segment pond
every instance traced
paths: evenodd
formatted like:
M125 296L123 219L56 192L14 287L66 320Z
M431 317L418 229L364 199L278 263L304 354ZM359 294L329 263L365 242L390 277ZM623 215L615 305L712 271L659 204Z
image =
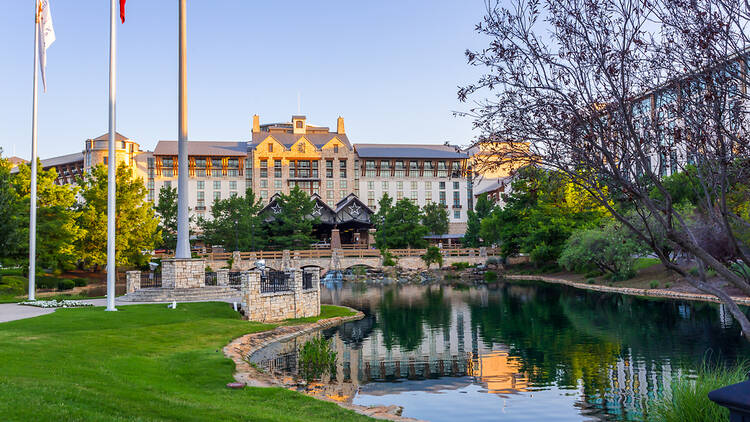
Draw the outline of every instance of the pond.
M750 355L750 345L741 337L739 328L722 306L709 303L646 299L529 282L511 282L471 288L434 285L386 285L339 282L321 286L322 303L346 305L366 312L365 319L323 331L338 353L336 380L331 381L332 397L362 405L403 405L405 416L434 421L478 420L555 421L642 420L648 416L649 400L669 392L671 379L683 374L689 376L707 360L733 363ZM306 339L300 338L284 343L277 343L252 355L251 360L269 370L291 372L296 371L296 350Z

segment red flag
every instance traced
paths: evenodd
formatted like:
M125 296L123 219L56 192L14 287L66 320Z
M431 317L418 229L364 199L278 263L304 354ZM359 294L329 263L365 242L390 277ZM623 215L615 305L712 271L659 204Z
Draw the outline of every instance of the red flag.
M125 6L126 0L120 0L120 17L123 24L125 21Z

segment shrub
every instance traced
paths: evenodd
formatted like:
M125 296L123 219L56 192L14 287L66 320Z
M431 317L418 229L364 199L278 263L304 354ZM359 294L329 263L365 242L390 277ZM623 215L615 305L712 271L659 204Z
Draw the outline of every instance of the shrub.
M632 278L635 274L633 266L638 255L643 251L644 247L629 234L626 229L613 223L602 229L584 229L575 231L568 239L557 262L570 271L581 271L593 267L597 268L603 273L611 274L612 280L617 281ZM594 275L590 272L585 275L590 277Z
M659 282L655 280L653 281L651 281L649 286L650 286L651 289L655 289L659 287Z
M302 347L299 354L299 375L309 382L316 379L320 379L324 374L333 374L335 371L335 365L337 354L331 347L331 341L320 336L307 341Z
M592 270L587 272L584 275L584 277L591 278L599 277L605 274L602 271L598 270Z
M73 289L75 287L75 283L73 280L67 279L60 279L57 284L57 289L60 291Z
M392 267L396 265L396 262L392 254L386 249L382 249L381 251L381 255L383 258L383 266L390 266Z
M484 281L488 283L492 282L497 281L498 277L498 274L494 271L486 271L484 274Z
M708 393L712 390L743 381L745 377L745 373L748 368L748 364L740 364L735 367L729 368L722 366L710 370L705 366L699 370L694 380L685 376L672 381L671 385L672 389L670 398L668 394L653 403L653 410L654 420L664 422L681 422L685 421L700 422L729 421L729 411L708 399Z
M58 288L58 286L60 279L50 276L36 276L36 287L40 289L51 289Z
M423 260L429 269L432 263L437 263L439 267L442 267L443 259L441 252L439 248L435 246L429 246L427 249L425 254L421 256L422 260Z
M591 278L590 278L586 280L587 284L595 284L595 279Z
M665 283L664 287L667 289L671 288L671 283Z
M467 262L456 262L451 264L451 267L456 270L461 270L469 268L472 265Z
M74 282L75 287L80 287L87 286L88 284L88 280L84 278L75 278L71 280Z
M208 265L205 268L205 272L214 272L212 268Z

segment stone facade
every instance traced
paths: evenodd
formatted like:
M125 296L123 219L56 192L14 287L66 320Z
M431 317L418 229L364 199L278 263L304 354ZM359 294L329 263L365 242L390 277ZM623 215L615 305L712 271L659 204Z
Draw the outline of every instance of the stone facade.
M205 260L201 259L183 259L174 258L162 260L162 288L197 288L205 286Z
M126 274L126 295L140 289L141 281L141 271L127 271Z
M217 277L217 286L229 286L229 270L227 269L220 269L216 271Z
M317 271L312 272L312 289L303 289L302 270L291 270L286 272L290 277L290 290L277 292L261 293L261 276L260 271L242 272L242 287L241 292L242 306L245 311L245 319L254 321L267 322L279 321L287 319L316 316L320 314L320 288L319 275Z

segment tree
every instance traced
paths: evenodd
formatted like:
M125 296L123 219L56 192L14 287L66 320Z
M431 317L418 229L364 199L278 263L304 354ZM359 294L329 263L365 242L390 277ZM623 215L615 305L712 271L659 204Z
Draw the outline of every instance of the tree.
M78 258L75 243L84 232L76 222L79 213L74 209L76 203L77 186L55 184L57 174L56 169L42 170L41 161L37 161L37 207L36 260L41 267L52 269L63 269L74 264ZM8 207L13 216L10 221L15 227L15 237L8 249L3 252L19 265L27 265L28 261L31 172L31 165L18 165L18 171L10 179L16 200L14 205Z
M215 200L212 206L211 219L199 218L198 225L203 233L202 237L205 243L211 245L222 245L226 248L241 251L255 251L264 249L267 241L261 216L259 214L263 207L261 200L257 198L251 188L247 188L244 198L234 195L229 198L221 200Z
M162 242L159 221L150 203L146 199L147 192L142 179L133 177L133 171L121 162L117 167L116 182L116 265L131 266L140 266L148 263L149 255L143 251L149 251ZM80 205L79 225L86 228L84 235L77 240L78 248L82 262L95 268L106 265L107 235L107 168L102 165L97 165L89 170L79 181L83 201Z
M437 263L438 267L442 267L443 261L443 257L440 250L437 246L429 246L427 249L425 254L421 256L422 260L424 261L428 269L429 269L432 263Z
M276 249L307 249L316 240L312 235L313 227L320 219L312 217L315 202L304 192L295 186L288 195L282 194L278 195L276 205L280 208L280 212L273 215L274 220L268 224L268 231L270 235L269 242L270 246Z
M21 242L20 225L16 220L18 219L17 211L18 205L18 199L11 183L11 165L7 160L0 157L0 257L4 260L8 260Z
M476 248L487 243L480 237L481 225L481 221L485 218L490 215L495 205L489 199L487 194L483 194L478 197L474 210L469 210L468 212L467 229L463 239L466 246Z
M160 216L159 229L162 233L163 246L168 249L175 250L177 239L177 189L173 187L162 186L159 193L158 203L155 208L156 213Z
M733 265L750 265L747 246L737 228L750 226L750 221L734 212L730 194L732 187L748 179L748 146L747 93L739 87L745 85L745 49L749 38L745 30L750 20L750 3L730 0L708 0L694 3L677 0L593 0L581 2L570 0L513 0L507 8L496 1L488 4L488 13L476 30L492 39L487 49L466 52L470 65L487 67L487 72L475 83L458 90L461 101L480 92L491 92L493 97L468 111L482 135L477 142L502 142L510 146L503 156L487 156L490 160L519 159L541 164L565 174L571 183L586 191L656 255L664 265L701 291L718 297L738 322L746 338L750 339L750 320L722 287L707 282L706 273L710 267L733 287L750 295L750 277L731 270ZM685 172L691 185L699 186L696 211L714 224L710 227L692 224L693 215L680 208L664 182L664 175L685 169L686 164L696 165L697 172ZM698 230L727 240L731 257L711 255ZM665 250L678 250L698 265L696 276ZM611 204L611 196L621 199L622 204ZM635 225L630 214L640 219Z
M392 199L385 193L379 202L378 211L375 217L376 227L376 244L379 249L404 248L423 248L427 243L424 238L428 232L428 228L421 223L422 217L419 206L415 205L408 199L404 198L400 200L392 206Z
M423 213L422 218L422 223L427 229L428 233L435 235L441 235L448 232L449 224L447 207L444 205L432 202L425 205L422 210Z

